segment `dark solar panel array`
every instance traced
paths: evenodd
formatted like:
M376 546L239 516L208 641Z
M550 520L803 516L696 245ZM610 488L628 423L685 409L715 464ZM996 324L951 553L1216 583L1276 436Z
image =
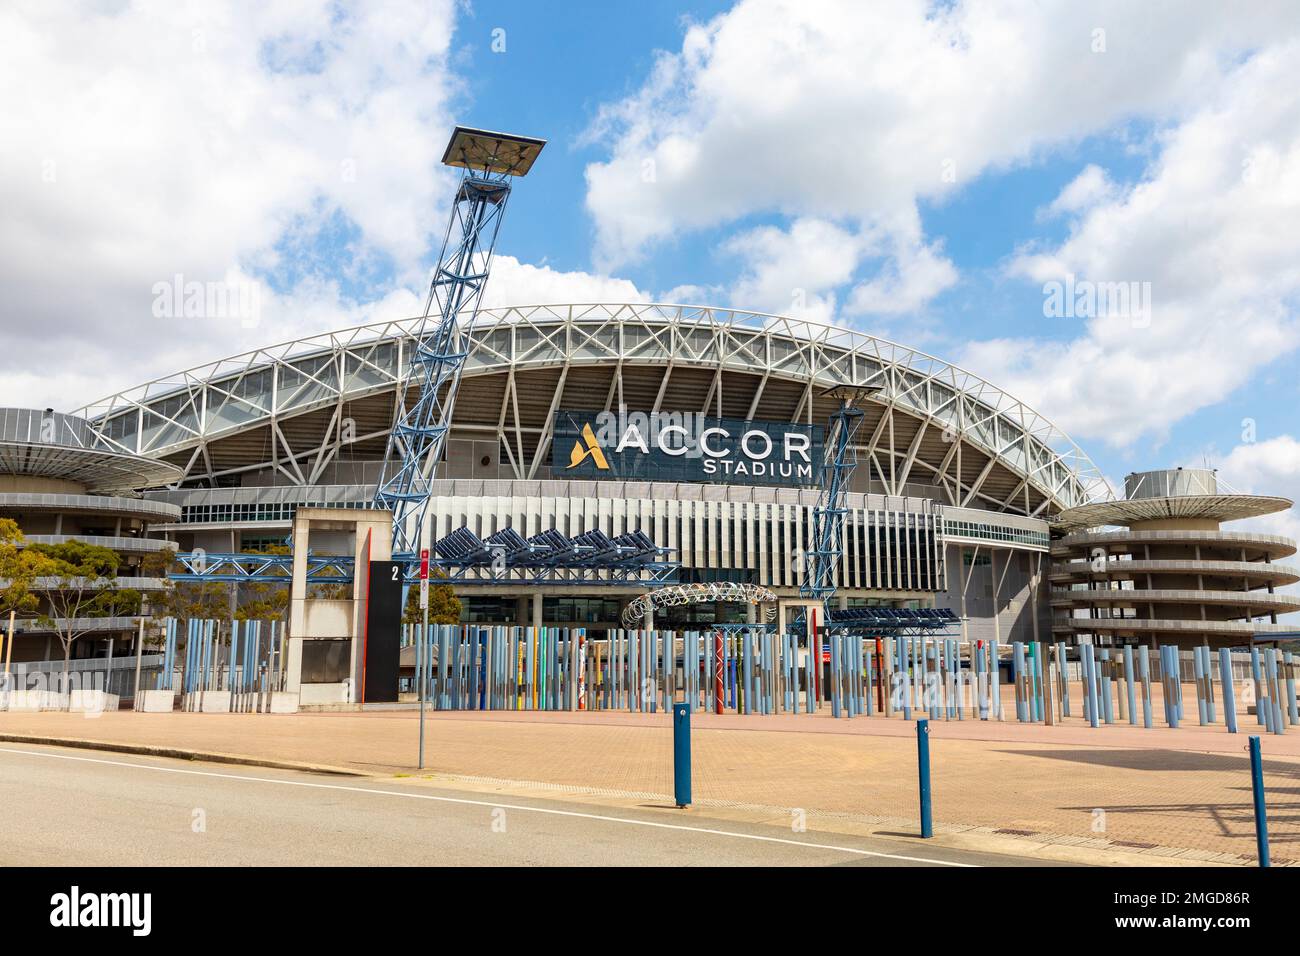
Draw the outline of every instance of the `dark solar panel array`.
M952 610L944 608L925 608L913 609L878 607L873 606L828 610L827 622L831 625L848 624L882 628L942 628L960 621Z
M644 566L659 561L662 552L644 532L635 530L611 538L600 530L587 531L570 538L555 530L546 530L526 539L512 528L505 528L491 535L484 541L466 527L455 530L434 544L433 552L444 562L461 566L486 566L493 562L494 552L504 549L506 566L526 568L580 567L595 568Z

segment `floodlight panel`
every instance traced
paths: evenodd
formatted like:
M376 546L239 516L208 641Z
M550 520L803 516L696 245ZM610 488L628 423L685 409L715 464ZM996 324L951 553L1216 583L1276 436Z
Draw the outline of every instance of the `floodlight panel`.
M446 149L442 162L447 165L519 176L526 175L547 141L541 139L459 126L454 131Z

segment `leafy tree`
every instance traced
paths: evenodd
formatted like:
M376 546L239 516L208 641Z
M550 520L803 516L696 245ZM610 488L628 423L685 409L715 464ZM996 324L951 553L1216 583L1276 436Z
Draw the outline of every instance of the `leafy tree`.
M462 606L450 584L435 584L431 581L429 588L429 624L455 624L461 621ZM403 624L418 624L423 622L423 611L419 603L419 588L417 584L412 586L409 590L402 620ZM440 569L430 568L431 579L441 579L446 577Z
M37 578L48 571L43 556L23 546L24 537L15 520L0 517L0 615L7 619L10 611L21 617L35 616L39 608L39 597L33 589Z
M70 660L73 643L93 629L86 623L88 619L139 613L141 598L139 590L117 587L117 575L121 559L116 551L73 539L62 543L30 545L28 550L42 557L41 576L52 578L52 589L46 592L45 607L37 618L57 634L64 652L63 687L67 687Z
M286 622L290 602L290 585L286 582L253 581L235 584L235 618L242 621L261 620ZM293 549L285 545L268 545L257 549L244 549L243 554L290 555Z
M184 568L172 548L146 555L140 569L145 576L163 579L165 583L163 590L152 593L149 600L153 620L160 622L169 617L180 619L221 619L228 615L232 588L226 581L179 582L169 580L167 575L181 572Z

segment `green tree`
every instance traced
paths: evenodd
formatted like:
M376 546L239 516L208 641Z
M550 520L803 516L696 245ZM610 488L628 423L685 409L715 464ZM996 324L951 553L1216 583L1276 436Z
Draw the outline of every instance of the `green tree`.
M163 589L152 594L149 601L151 615L154 621L159 623L169 617L180 619L222 619L228 615L231 595L231 584L218 581L180 582L168 579L170 574L182 572L183 568L173 548L145 555L140 570L145 576L162 579L165 583Z
M93 630L88 619L126 615L139 613L141 602L140 591L116 585L121 557L111 549L72 539L58 544L29 546L28 550L42 557L41 576L52 579L45 598L45 607L37 619L56 633L64 652L63 687L66 691L72 647L76 640Z
M39 608L39 600L35 588L37 580L46 570L44 558L37 552L24 547L24 537L15 520L0 517L0 614L6 619L11 611L20 617L29 617L36 614Z
M243 621L260 620L285 622L290 604L290 584L286 582L253 581L236 584L236 618ZM293 549L285 545L268 545L261 548L244 550L244 554L290 555Z
M450 584L435 584L431 582L429 588L429 624L455 624L461 621L462 605ZM419 588L417 584L410 587L402 620L403 624L418 624L423 622L423 611L419 603ZM432 579L445 579L445 574L437 568L431 568L430 574Z

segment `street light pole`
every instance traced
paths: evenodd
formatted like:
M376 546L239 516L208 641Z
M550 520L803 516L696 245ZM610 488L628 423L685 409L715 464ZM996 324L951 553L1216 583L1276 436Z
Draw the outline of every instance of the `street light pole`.
M422 609L423 625L417 640L417 672L419 711L419 750L418 769L424 769L425 744L425 690L426 680L424 671L429 665L425 647L428 631L428 598L429 548L423 547L420 553L420 602Z

